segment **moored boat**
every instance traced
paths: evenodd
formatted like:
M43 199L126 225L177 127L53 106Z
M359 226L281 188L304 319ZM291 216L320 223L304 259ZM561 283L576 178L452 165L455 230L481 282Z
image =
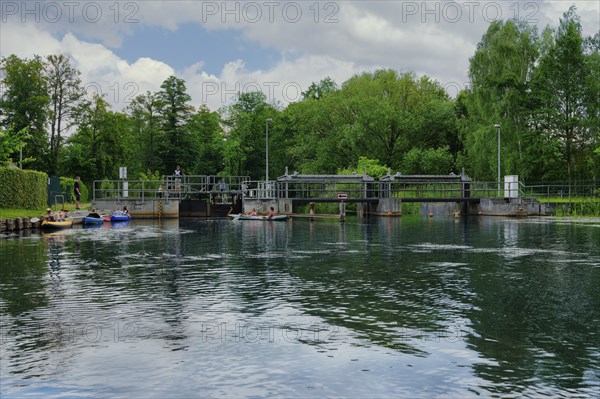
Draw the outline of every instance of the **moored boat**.
M125 213L121 211L118 211L112 214L111 217L111 222L122 222L131 220L131 216L127 213Z
M254 216L237 214L229 215L229 217L233 220L242 220L246 221L247 220L268 221L284 221L288 219L288 215L276 215L269 218L270 217L264 216Z
M104 223L104 219L102 217L98 217L87 216L83 217L83 224L86 225L97 225L102 224Z
M70 220L54 221L47 220L43 220L41 223L41 228L45 230L52 230L68 228L72 227L74 221Z

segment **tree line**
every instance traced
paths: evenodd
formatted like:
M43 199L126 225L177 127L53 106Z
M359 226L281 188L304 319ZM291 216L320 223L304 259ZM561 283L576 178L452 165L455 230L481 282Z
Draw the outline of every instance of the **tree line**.
M154 178L171 173L179 163L187 174L218 175L246 175L254 179L265 178L266 124L269 129L269 166L271 178L283 174L285 168L303 173L336 173L356 170L360 165L370 165L381 174L388 170L405 174L444 174L465 172L474 179L496 180L497 156L496 125L500 125L502 174L518 174L523 181L578 180L598 179L600 171L600 32L585 38L574 6L562 16L556 28L548 27L539 34L535 28L517 20L491 22L469 62L469 86L452 99L440 83L428 77L386 69L358 74L339 85L328 77L307 87L301 100L283 107L267 101L263 92L240 92L233 104L213 112L205 106L193 107L184 80L170 75L156 91L139 95L120 112L113 111L104 97L86 94L78 71L64 54L26 59L11 55L0 60L3 91L0 97L0 163L23 163L23 167L63 176L81 175L84 181L118 178L118 166L127 166L130 178Z

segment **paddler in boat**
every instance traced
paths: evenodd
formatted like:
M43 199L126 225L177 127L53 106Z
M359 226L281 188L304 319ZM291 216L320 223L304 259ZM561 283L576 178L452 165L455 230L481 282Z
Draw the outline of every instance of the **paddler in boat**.
M52 214L51 208L47 208L45 213L40 216L40 220L47 220L51 221L55 219L54 218Z
M88 214L88 217L96 218L100 218L101 217L97 212L95 208L91 210L93 211L92 212Z

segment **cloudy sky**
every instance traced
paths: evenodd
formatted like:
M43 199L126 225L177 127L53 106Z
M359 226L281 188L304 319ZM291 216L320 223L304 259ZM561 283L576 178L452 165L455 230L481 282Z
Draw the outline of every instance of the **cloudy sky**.
M62 53L71 57L75 66L82 72L82 79L88 92L102 93L117 111L121 109L137 95L149 91L156 91L168 76L175 75L185 80L194 105L207 104L212 110L231 103L236 92L262 90L270 100L284 105L297 100L310 83L330 76L339 84L358 73L383 67L425 74L439 81L452 96L467 83L468 60L491 21L517 17L541 28L549 24L555 26L570 4L575 3L586 35L595 34L600 28L600 1L580 1L383 1L182 1L114 1L18 1L0 0L0 57L15 54L21 57Z

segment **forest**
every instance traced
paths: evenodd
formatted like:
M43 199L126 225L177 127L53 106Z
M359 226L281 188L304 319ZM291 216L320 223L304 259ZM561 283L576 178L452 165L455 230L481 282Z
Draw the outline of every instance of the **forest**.
M569 8L555 27L547 26L542 32L518 20L492 21L469 61L469 86L452 98L440 83L429 77L387 69L363 72L339 84L327 76L305 89L301 100L284 106L268 102L262 92L240 92L232 104L217 110L192 106L185 81L173 75L163 81L158 91L138 95L121 111L114 111L103 97L86 94L80 73L70 59L61 54L26 59L11 55L0 59L0 167L12 164L58 176L80 176L84 182L119 178L119 166L127 166L129 179L154 179L172 173L178 163L187 175L236 175L259 179L265 178L265 130L268 122L270 178L282 175L287 166L291 172L322 174L356 171L366 164L375 166L376 173L431 174L465 173L474 179L495 181L497 164L497 123L501 126L502 175L517 174L523 182L598 180L600 172L600 32L585 38L575 7Z

